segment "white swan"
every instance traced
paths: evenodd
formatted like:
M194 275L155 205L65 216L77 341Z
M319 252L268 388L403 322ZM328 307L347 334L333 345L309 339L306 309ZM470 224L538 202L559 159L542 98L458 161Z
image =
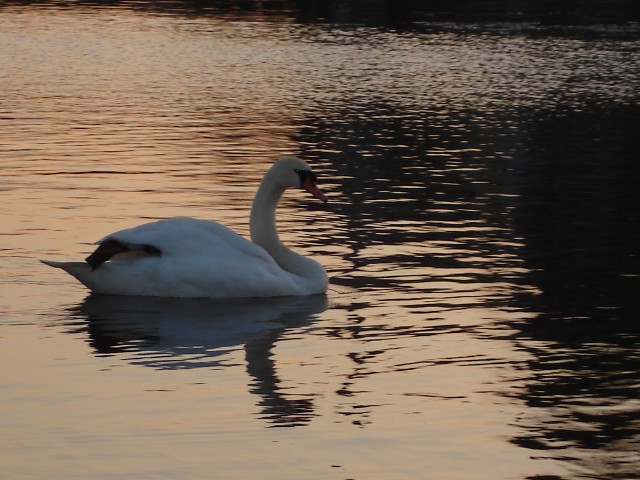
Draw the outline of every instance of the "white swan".
M287 157L279 160L266 172L253 201L250 222L251 242L217 222L180 217L149 223L114 233L97 242L100 246L83 262L66 262L42 261L47 265L65 270L95 293L165 297L212 298L267 297L322 294L326 292L328 280L325 270L319 263L294 252L281 243L276 228L275 210L284 190L290 187L301 187L323 202L327 200L316 184L316 178L307 164L297 158Z

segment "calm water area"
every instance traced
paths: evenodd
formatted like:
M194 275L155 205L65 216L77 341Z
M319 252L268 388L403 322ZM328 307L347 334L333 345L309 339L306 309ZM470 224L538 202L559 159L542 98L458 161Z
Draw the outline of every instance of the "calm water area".
M358 16L340 1L331 12L269 6L270 2L227 3L216 9L205 3L1 3L0 12L0 479L306 479L559 480L640 478L639 222L640 202L640 23L619 18L605 23L474 19L462 22L426 15L398 19L378 10ZM247 236L251 199L266 168L281 155L298 155L312 165L330 201L325 206L299 191L289 190L279 210L278 225L285 243L324 264L332 280L327 297L227 301L162 299L92 295L65 272L42 265L38 259L81 260L93 250L92 243L109 233L148 221L180 215L216 220Z

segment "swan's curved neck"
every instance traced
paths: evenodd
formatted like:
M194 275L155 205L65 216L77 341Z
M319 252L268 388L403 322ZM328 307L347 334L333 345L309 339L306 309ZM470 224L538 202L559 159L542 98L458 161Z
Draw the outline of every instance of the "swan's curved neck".
M300 277L300 281L313 281L326 282L326 274L320 264L295 252L284 245L279 238L276 225L276 208L281 198L285 188L276 181L274 173L270 169L265 176L259 187L253 202L250 221L251 240L266 250L282 269Z
M276 225L276 209L285 189L277 180L277 173L271 168L265 175L259 187L254 199L251 212L250 225L251 240L265 250L282 269L295 276L296 287L305 294L325 293L328 282L328 278L324 269L318 262L303 256L286 247L280 240Z
M284 192L284 188L278 185L272 177L270 169L266 174L261 183L256 194L252 205L250 221L250 228L251 240L266 250L274 259L279 250L286 247L280 241L276 226L276 208Z

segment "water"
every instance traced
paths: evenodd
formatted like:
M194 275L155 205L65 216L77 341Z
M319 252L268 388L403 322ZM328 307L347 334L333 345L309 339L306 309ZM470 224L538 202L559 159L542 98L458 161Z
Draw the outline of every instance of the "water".
M288 9L200 9L140 2L105 5L3 5L0 9L0 146L1 178L0 347L2 478L241 478L640 479L638 375L638 172L636 137L639 117L640 35L637 24L547 26L536 23L422 21L378 24L375 10L361 22L344 12L324 21ZM325 207L295 191L288 194L279 212L279 226L286 243L324 263L333 281L327 298L228 301L94 297L62 272L39 264L37 259L81 259L93 249L90 243L110 232L153 219L182 215L215 219L246 235L251 196L270 161L282 154L300 154L312 164L332 201Z

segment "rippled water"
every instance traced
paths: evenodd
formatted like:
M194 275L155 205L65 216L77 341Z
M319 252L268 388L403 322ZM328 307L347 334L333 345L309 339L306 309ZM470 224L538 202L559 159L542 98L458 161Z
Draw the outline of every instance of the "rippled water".
M303 21L293 11L188 9L141 3L96 6L0 5L0 197L2 201L0 283L1 461L4 478L353 478L514 479L640 478L640 425L638 331L638 197L637 126L640 119L640 32L636 24L561 27L522 23L412 23L398 27L355 22ZM312 164L331 200L326 207L291 191L280 209L279 226L286 243L324 263L333 281L328 297L230 302L92 296L64 273L38 264L38 259L83 259L92 249L90 243L112 231L153 219L184 215L219 220L245 235L252 193L269 163L282 154L299 154Z

